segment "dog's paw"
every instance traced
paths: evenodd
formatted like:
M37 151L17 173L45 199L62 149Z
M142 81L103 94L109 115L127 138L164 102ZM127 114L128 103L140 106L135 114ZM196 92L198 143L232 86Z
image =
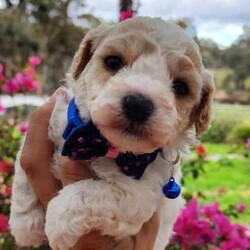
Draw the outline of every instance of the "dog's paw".
M67 192L68 186L61 191L58 196L54 198L49 202L46 215L45 231L49 241L51 248L55 250L67 250L73 247L81 236L89 232L91 230L85 226L85 220L88 215L87 210L83 208L82 203L77 196L77 194ZM79 206L76 204L78 202Z
M45 231L51 246L54 249L64 250L73 247L81 236L93 230L97 230L104 235L109 235L114 237L120 239L129 235L134 235L138 232L145 221L149 220L153 213L153 209L147 209L146 205L137 202L138 198L128 193L124 193L115 185L113 185L101 180L90 180L80 181L65 187L60 192L58 196L54 198L49 202L46 217Z
M10 225L11 233L14 237L16 242L19 246L30 246L37 247L41 245L46 239L46 236L44 231L45 215L42 207L41 206L37 206L27 213L21 213L13 214L10 219L9 223Z

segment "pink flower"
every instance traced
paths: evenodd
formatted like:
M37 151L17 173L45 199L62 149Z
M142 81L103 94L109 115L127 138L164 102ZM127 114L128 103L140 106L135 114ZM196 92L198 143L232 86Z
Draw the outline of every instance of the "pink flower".
M29 66L25 69L25 73L28 75L32 76L33 77L36 73L36 71L34 67L33 66Z
M4 77L3 73L4 67L1 63L0 65L0 82L3 82L4 81Z
M189 250L194 249L198 249L202 248L212 250L245 250L249 249L250 243L250 238L247 232L247 228L241 225L237 224L233 224L226 215L222 213L217 202L210 205L206 205L199 207L197 200L191 200L187 205L187 207L181 211L174 225L174 234L171 240L171 244L175 244L182 249Z
M20 89L17 81L15 80L17 79L9 79L9 81L8 79L2 87L2 91L6 93L17 93L19 90Z
M33 80L32 84L32 88L33 90L37 90L39 88L40 84L38 81L34 80Z
M129 10L121 11L120 14L120 21L123 21L129 18L132 18L134 14L133 10L131 9L127 9Z
M238 204L236 207L239 213L243 213L246 209L248 207L244 204Z
M28 124L24 123L22 123L20 127L20 131L22 135L26 133L28 129Z
M29 61L30 65L34 66L35 67L39 65L40 65L41 62L41 58L38 56L33 56L29 58Z
M248 229L246 226L238 224L233 224L233 228L235 232L235 235L233 236L243 238L248 238L250 241L249 233L247 233Z
M220 245L220 249L223 250L249 250L250 244L250 240L248 239L244 239L237 237L233 238L230 239L230 240L222 242Z
M12 192L12 186L8 186L4 188L3 187L2 194L5 196L10 196Z
M197 200L191 200L188 204L186 208L187 209L182 210L174 225L174 230L178 235L178 240L184 244L185 245L198 245L206 243L213 243L216 241L216 237L215 233L212 229L209 221L208 221L201 217Z
M218 214L214 216L213 215L213 220L216 226L216 230L219 236L220 234L223 238L228 239L230 238L233 232L233 229L230 220L223 214Z
M24 74L22 73L18 73L16 76L16 78L20 85L23 91L33 91L37 89L39 85L39 83L37 81L33 80L33 79L31 75Z
M202 209L205 216L211 219L212 218L216 215L218 214L222 214L222 213L219 209L219 204L216 202L210 205L203 205Z
M8 232L8 219L5 215L1 214L0 215L0 233L3 233Z
M6 110L1 101L1 98L0 101L0 115L5 114L5 112Z
M249 149L250 149L250 138L247 139L246 147Z
M5 112L5 109L1 102L0 103L0 114Z

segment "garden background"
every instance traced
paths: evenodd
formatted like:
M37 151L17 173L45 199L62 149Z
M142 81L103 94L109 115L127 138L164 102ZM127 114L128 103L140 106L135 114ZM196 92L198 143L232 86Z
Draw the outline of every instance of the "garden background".
M200 46L205 66L214 72L216 87L215 100L213 110L213 120L210 130L200 138L200 143L192 152L191 158L183 163L183 193L188 205L186 210L182 211L175 225L175 233L168 249L209 249L242 250L250 249L249 229L250 223L250 25L250 15L248 21L244 26L242 34L229 46L222 46L211 39L198 38L193 20L185 17L173 20L190 34ZM35 107L41 105L56 88L64 83L64 78L73 56L82 38L88 30L97 26L103 22L114 22L93 14L86 1L80 0L21 0L17 1L5 0L0 0L0 249L5 250L18 249L9 233L8 222L13 172L13 165L22 135L27 131L29 115ZM113 12L117 12L117 17L121 21L138 13L144 15L139 11L145 1L120 0ZM38 249L48 249L46 245ZM77 13L73 17L72 12Z

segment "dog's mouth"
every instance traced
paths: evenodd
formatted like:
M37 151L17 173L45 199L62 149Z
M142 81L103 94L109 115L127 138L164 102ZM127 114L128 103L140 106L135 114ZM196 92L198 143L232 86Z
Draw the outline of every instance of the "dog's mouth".
M109 142L113 147L120 151L124 152L129 151L127 152L140 153L150 153L154 151L161 146L158 140L156 141L150 133L149 127L135 124L127 123L123 123L123 126L97 126L101 133Z
M105 135L105 131L109 130L116 131L116 133L120 133L122 135L120 136L128 137L132 137L137 140L143 139L145 140L150 137L150 127L148 123L142 124L140 124L128 121L124 115L120 114L116 116L112 116L111 120L105 119L106 120L93 119L94 123L101 132L101 133Z
M141 125L130 123L125 128L121 129L122 133L122 134L127 135L133 136L139 139L141 138L146 139L149 137L149 133L147 127L148 126L143 125L143 126Z
M117 124L112 124L109 126L104 126L96 124L96 125L102 134L106 137L106 130L113 131L116 133L120 134L121 137L126 138L132 138L135 140L145 140L149 139L150 135L149 131L148 126L144 125L140 125L127 122L123 120L123 122L115 123ZM112 136L111 138L107 138L108 140L112 142Z

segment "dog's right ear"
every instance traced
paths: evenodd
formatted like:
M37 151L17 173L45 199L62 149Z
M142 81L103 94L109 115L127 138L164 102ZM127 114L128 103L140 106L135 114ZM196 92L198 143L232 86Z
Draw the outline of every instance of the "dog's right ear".
M71 76L74 80L77 80L84 69L91 59L92 56L94 52L97 47L108 34L111 29L111 26L105 25L101 25L94 29L92 30L87 33L81 42L80 46L73 59L69 72Z

